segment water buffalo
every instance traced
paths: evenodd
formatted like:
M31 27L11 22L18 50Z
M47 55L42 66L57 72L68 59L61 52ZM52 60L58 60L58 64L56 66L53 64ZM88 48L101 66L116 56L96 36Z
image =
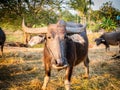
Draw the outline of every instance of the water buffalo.
M81 62L84 62L85 70L85 77L89 77L89 66L88 49L88 39L86 33L86 27L85 25L79 26L78 27L76 23L71 24L71 26L65 26L68 24L62 20L61 20L56 24L50 24L48 27L48 29L43 31L43 33L46 33L45 37L44 54L44 59L45 73L44 82L42 88L44 90L45 90L49 81L51 73L51 68L54 68L59 70L64 69L66 70L65 75L65 88L66 90L70 90L70 84L71 78L73 67L77 65ZM31 39L28 44L31 45L32 45L42 42L40 41L44 39L43 38L38 36L36 37ZM36 39L39 38L41 39Z
M3 57L3 49L6 38L6 36L3 30L0 28L0 39L1 51Z
M110 49L110 46L108 45L115 45L113 46L119 45L119 49L120 47L120 31L115 31L117 32L108 32L103 34L98 38L95 39L95 41L97 45L104 44L106 48L106 51ZM120 53L120 50L119 51Z

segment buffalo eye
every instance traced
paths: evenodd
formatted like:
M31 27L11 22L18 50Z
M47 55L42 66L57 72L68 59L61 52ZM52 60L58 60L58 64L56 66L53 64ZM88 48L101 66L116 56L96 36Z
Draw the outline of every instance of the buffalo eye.
M49 37L48 35L48 39L51 39L50 35Z
M65 34L64 39L67 39L69 37L66 35Z

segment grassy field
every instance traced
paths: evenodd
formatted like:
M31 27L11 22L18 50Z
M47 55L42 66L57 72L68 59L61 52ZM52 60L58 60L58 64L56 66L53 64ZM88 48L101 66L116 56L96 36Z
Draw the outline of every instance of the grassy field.
M5 58L0 58L0 90L40 90L43 83L44 73L44 67L42 61L43 52L42 54L43 49L41 48L30 48L10 47L6 47L5 46L4 51ZM83 78L84 72L83 62L74 68L72 76L71 86L72 90L120 90L120 58L113 58L112 56L117 53L118 49L118 47L111 47L111 48L109 52L105 52L105 47L102 45L98 47L96 47L94 42L93 42L95 37L98 37L98 34L89 34L90 48L89 48L90 68L90 77L89 79L85 79ZM58 72L57 70L52 70L52 74L51 79L48 85L47 90L65 90L64 87L64 77L63 73L66 71L62 70Z

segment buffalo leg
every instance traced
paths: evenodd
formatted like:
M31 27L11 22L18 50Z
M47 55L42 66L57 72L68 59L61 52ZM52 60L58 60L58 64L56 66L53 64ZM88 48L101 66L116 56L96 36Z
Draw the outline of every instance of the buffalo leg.
M120 41L119 43L119 54L120 52Z
M24 41L24 44L27 44L27 39L26 41L27 35L28 34L24 32L24 39L23 37Z
M50 77L51 68L49 64L45 64L45 73L44 82L42 88L42 90L45 90L49 81Z
M67 67L65 77L65 83L64 81L65 85L65 89L67 90L70 90L70 84L71 78L73 67Z
M27 34L27 41L26 42L28 43L30 39L31 35L29 34Z
M1 54L3 58L3 50L4 44L2 44L1 47Z
M88 78L89 76L89 58L87 57L88 58L84 61L85 71L85 77L83 78Z
M30 36L27 32L26 35L26 44L28 44Z
M109 51L110 51L110 46L108 45L106 45L106 52Z

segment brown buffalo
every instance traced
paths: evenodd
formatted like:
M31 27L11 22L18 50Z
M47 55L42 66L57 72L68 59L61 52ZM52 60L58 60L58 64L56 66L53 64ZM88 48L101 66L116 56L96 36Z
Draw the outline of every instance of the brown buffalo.
M70 83L73 67L77 65L81 62L83 62L85 67L85 77L88 77L89 75L89 66L88 49L88 39L86 33L86 25L84 26L79 24L73 23L69 23L69 24L61 20L56 24L50 24L48 27L48 29L43 31L44 34L46 30L46 35L44 39L45 40L44 51L44 59L45 73L44 82L42 88L44 90L45 90L49 81L51 73L51 69L52 67L59 70L64 69L66 70L65 75L65 88L66 90L70 90ZM41 42L41 39L43 42L43 38L38 36L37 37L33 37L29 42L29 45L33 45ZM37 39L38 38L40 39Z

